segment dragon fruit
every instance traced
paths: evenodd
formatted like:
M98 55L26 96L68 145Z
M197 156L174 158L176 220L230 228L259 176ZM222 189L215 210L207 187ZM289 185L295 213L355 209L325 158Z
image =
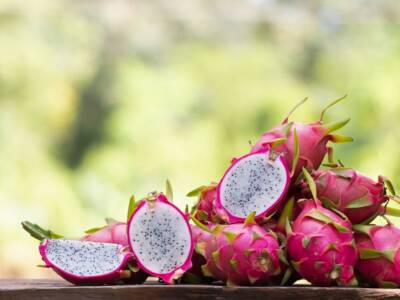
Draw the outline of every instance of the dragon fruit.
M191 228L193 237L193 241L195 245L195 250L192 257L192 268L187 271L182 277L181 282L184 283L198 284L199 283L209 283L214 280L212 277L203 275L202 266L206 264L206 260L201 254L197 252L197 245L202 242L207 242L212 239L212 235L207 231L212 228L211 225L205 231L196 225L191 224Z
M207 262L202 268L204 274L222 281L230 285L257 285L272 284L275 277L280 274L281 270L280 265L280 247L277 239L273 234L269 233L256 224L254 220L254 214L250 215L244 224L216 225L212 231L212 237L205 240L205 241L197 243L196 250L203 255Z
M121 279L128 279L131 275L131 271L124 269L131 257L130 253L126 251L126 247L118 244L106 243L100 243L84 241L59 239L46 239L39 245L39 251L46 266L51 268L63 278L75 284L93 284L114 283Z
M233 160L231 165L226 172L217 187L217 197L215 202L215 206L222 218L231 223L243 222L249 214L256 211L256 218L259 219L268 216L274 212L277 207L284 199L289 187L290 181L289 171L283 158L268 150L260 150L260 151L245 155L237 159Z
M316 184L317 190L317 197L321 200L325 207L334 208L344 213L353 224L357 224L370 221L375 218L377 214L381 212L381 205L389 199L386 193L385 184L386 180L382 177L375 181L360 173L352 169L339 167L326 170L321 170L312 172L312 176ZM310 197L310 192L307 182L301 182L302 192L305 197Z
M203 185L193 190L186 195L189 197L193 197L198 196L197 204L193 206L192 211L192 216L204 224L210 223L215 224L219 223L223 223L223 220L220 218L221 212L218 213L215 204L216 199L217 183L212 183L207 186Z
M322 112L320 120L310 124L303 124L288 121L291 114L299 105L296 106L283 121L281 124L266 132L262 136L251 149L251 153L256 153L263 149L272 149L279 153L282 153L287 165L291 167L291 175L295 182L301 172L302 168L313 169L318 169L322 162L328 150L327 144L329 141L337 143L351 142L352 138L335 134L333 133L346 125L350 119L326 124L324 124L323 119L326 110L344 98L344 96L328 105ZM302 104L305 100L298 104Z
M316 191L315 184L312 180L311 175L303 169L305 176L309 181L310 188L314 199L307 200L302 211L294 221L292 227L287 223L287 232L288 236L287 245L288 252L292 265L298 272L302 276L314 285L326 286L330 286L335 284L345 286L356 285L357 281L354 274L354 268L357 261L358 255L352 231L352 226L348 219L342 213L338 214L328 209L324 208L316 197Z
M371 285L374 286L390 288L395 288L400 286L400 229L390 223L384 226L372 225L354 225L356 243L359 251L359 260L356 266L356 269L362 279L366 281Z
M114 243L119 244L125 246L129 246L127 235L127 224L123 222L118 221L111 219L106 219L107 225L101 228L96 228L86 231L88 234L81 238L82 240L87 241L107 243Z
M184 273L192 267L191 259L194 247L191 230L186 216L176 207L170 202L164 194L154 192L140 202L136 207L128 222L128 239L130 247L136 258L139 266L145 271L150 274L161 279L168 284L172 284L176 280L180 278Z
M62 277L71 282L78 284L89 284L112 283L120 280L124 282L135 284L143 283L147 279L148 275L137 267L136 261L132 255L127 255L126 250L128 245L127 241L126 224L115 220L107 219L108 225L102 228L92 229L86 232L93 232L88 234L77 240L64 240L62 235L57 234L50 230L46 230L36 224L26 221L22 222L23 228L35 238L42 242L39 249L43 260L46 262L46 267L51 267ZM122 257L121 265L116 265L112 272L108 274L101 272L97 265L97 260L102 259L102 256L95 255L91 257L87 254L95 247L99 247L101 253L109 254L105 261L114 259L114 264ZM65 262L71 262L71 266L78 262L88 270L97 270L98 275L83 274L82 272L66 269L64 265L58 261L62 259L64 255ZM62 254L62 256L52 260L55 250ZM75 249L80 255L76 257L70 254L71 249ZM112 258L110 254L112 251L116 251L116 256ZM48 256L47 251L52 251Z

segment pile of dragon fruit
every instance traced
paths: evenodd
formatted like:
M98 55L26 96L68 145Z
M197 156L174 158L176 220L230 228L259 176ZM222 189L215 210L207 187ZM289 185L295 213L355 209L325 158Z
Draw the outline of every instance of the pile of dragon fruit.
M297 123L289 120L292 113L304 100L298 104L280 124L263 134L247 153L234 158L219 182L198 187L186 195L198 199L192 208L182 211L172 203L172 189L168 180L165 193L153 192L141 200L130 199L127 222L106 219L107 226L88 230L82 238L68 239L27 221L22 223L25 230L40 241L39 250L45 266L72 283L85 284L144 283L149 276L155 277L165 284L184 284L221 283L232 286L292 285L301 278L316 286L365 286L393 288L400 286L400 231L385 216L398 215L400 210L387 206L389 201L400 202L390 181L382 176L374 180L334 159L332 144L350 142L352 138L335 133L348 123L350 119L326 123L324 119L327 110L345 97L329 104L322 112L318 121L310 124ZM387 224L383 226L371 224L380 215Z

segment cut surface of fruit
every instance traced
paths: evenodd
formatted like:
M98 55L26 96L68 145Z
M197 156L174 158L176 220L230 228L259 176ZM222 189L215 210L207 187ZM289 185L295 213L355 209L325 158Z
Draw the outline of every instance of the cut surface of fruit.
M48 267L51 267L57 271L68 274L76 278L85 277L103 277L107 274L119 271L131 255L127 252L123 252L124 247L118 244L89 242L84 241L57 239L48 239L41 244L39 249L43 259L46 263Z
M270 151L261 151L256 153L246 155L234 161L223 177L218 187L217 196L217 205L221 206L226 212L230 222L234 222L243 221L251 212L256 212L256 217L265 215L273 211L286 194L290 181L290 177L288 169L283 159L280 156L271 161Z
M193 245L191 231L185 215L177 208L172 204L168 202L165 196L161 194L156 201L142 201L133 214L129 222L128 229L128 234L130 245L139 264L145 271L170 283L177 271L183 274L179 269L191 268L191 258L193 251Z

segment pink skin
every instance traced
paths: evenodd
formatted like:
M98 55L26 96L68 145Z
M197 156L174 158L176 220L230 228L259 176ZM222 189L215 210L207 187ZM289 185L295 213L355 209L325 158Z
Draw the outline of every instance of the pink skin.
M311 173L317 186L318 197L322 200L325 206L332 207L339 210L345 214L353 224L357 224L362 223L377 214L382 204L388 200L385 194L384 181L380 178L378 183L371 179L352 169L340 170L330 169L332 170L322 170ZM354 200L363 199L371 204L362 207L348 208ZM308 196L310 195L307 183L303 181L302 185L303 195Z
M357 261L358 255L354 242L351 223L330 210L323 208L319 203L317 204L312 200L308 200L303 210L293 223L292 232L288 234L287 247L292 264L303 277L314 285L322 286L341 285L346 286L354 284L355 278L353 269ZM328 217L348 231L341 232L330 223L326 223L315 219L309 215L316 212ZM335 266L340 266L340 269L335 269Z
M293 174L292 178L297 179L301 172L303 167L310 169L318 169L322 162L327 152L327 143L332 140L332 136L328 134L326 130L322 125L322 120L314 123L308 124L293 123L293 124L286 142L273 149L282 154L288 166L291 167L293 162L294 152L294 137L293 130L296 129L298 138L299 148L299 159L295 170ZM251 149L251 153L256 153L263 149L270 149L274 139L287 137L283 129L287 123L284 123L263 134L262 136Z
M178 208L169 201L163 193L158 193L156 201L166 203L176 210L182 217L185 221L192 241L191 246L188 257L182 265L175 268L175 269L168 273L163 274L159 274L155 273L148 269L146 267L140 260L138 256L130 243L129 242L129 246L132 252L136 258L139 267L147 273L161 279L168 284L173 284L176 276L178 272L182 272L182 274L188 270L192 267L192 257L194 249L193 237L188 220L188 216L184 215ZM127 231L128 241L131 240L129 231L130 225L137 212L143 207L148 204L148 201L142 201L136 208L134 212L131 216L128 222Z
M196 205L197 212L195 213L194 218L205 224L208 223L220 223L221 221L219 217L215 207L215 203L217 195L217 184L212 184L209 186L204 188L200 193L198 202ZM202 216L202 212L207 213L207 217L205 220Z
M95 284L114 283L120 279L125 278L122 271L128 262L132 257L131 253L126 252L120 264L114 271L100 275L92 276L79 276L65 271L55 266L52 262L48 260L46 253L46 249L48 242L46 239L44 242L39 245L39 251L44 262L45 262L46 266L51 268L58 274L63 278L68 281L75 284Z
M234 165L241 160L247 157L255 154L264 153L268 155L269 149L261 149L261 150L247 154L239 158L232 160L232 164L225 173L217 187L217 196L216 200L215 205L217 211L220 215L222 219L226 219L227 223L239 223L243 222L246 218L239 217L232 214L222 205L220 196L222 183L223 183L225 178ZM281 156L276 159L281 161L284 167L286 175L287 180L283 191L279 198L275 201L273 205L268 208L264 211L256 215L256 220L259 220L270 215L270 214L274 212L279 205L284 199L286 195L289 188L290 182L290 175L285 160Z
M129 246L128 240L127 233L126 235L127 229L127 224L122 222L117 221L91 234L86 235L80 240L96 242L111 243L116 243L125 246Z
M260 285L272 283L274 277L280 273L279 246L278 240L256 224L233 224L229 225L223 225L223 230L215 234L211 240L204 240L204 255L207 261L206 268L216 279L235 285ZM234 240L229 241L225 233L235 234ZM212 253L219 253L219 258L215 259ZM232 266L232 260L236 262L236 266Z
M386 251L393 251L394 257L394 261L391 261L382 256L368 259L364 259L360 258L356 266L356 270L360 273L361 277L373 286L384 287L400 287L400 229L391 224L385 226L369 225L369 234L361 233L357 232L355 235L357 246L360 250L360 254L363 249L373 249L381 252Z
M183 275L182 280L185 283L190 283L190 277L186 275L189 274L194 275L201 282L208 283L214 280L210 277L204 276L202 271L202 267L206 262L205 258L201 254L194 251L192 258L192 268L190 269ZM204 241L209 240L213 237L211 234L201 229L195 225L190 224L191 229L193 237L193 241L195 245Z

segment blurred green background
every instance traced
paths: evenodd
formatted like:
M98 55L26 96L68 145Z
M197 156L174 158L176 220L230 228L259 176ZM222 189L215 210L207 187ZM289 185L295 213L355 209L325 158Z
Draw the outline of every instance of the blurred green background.
M400 165L398 145L400 140L400 13L398 1L285 1L263 0L232 1L220 0L88 1L56 1L52 0L26 1L2 0L0 7L0 277L43 277L52 274L36 267L40 262L36 242L21 229L20 222L27 219L70 236L81 236L84 229L101 225L106 215L124 221L129 197L133 192L138 199L150 191L163 189L166 177L173 183L176 201L181 207L195 200L184 197L187 192L197 186L219 178L233 156L245 153L249 148L248 140L255 141L259 135L281 120L293 105L307 95L311 100L297 111L293 117L303 122L315 120L321 108L330 101L347 93L347 100L328 113L327 121L351 116L352 121L341 133L355 137L354 143L336 146L336 154L346 164L374 177L385 173L400 187Z

